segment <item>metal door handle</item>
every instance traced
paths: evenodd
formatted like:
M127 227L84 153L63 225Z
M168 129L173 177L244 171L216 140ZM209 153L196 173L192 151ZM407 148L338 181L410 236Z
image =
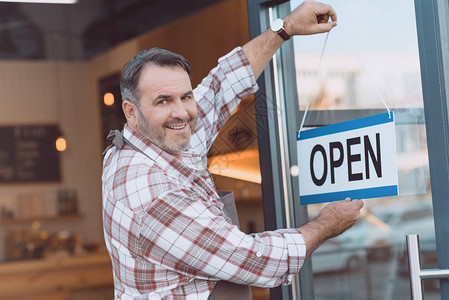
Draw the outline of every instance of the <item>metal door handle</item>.
M410 280L411 292L412 300L423 300L423 295L422 284L421 280L426 279L445 279L449 278L449 269L431 269L421 270L421 264L419 242L419 236L416 234L406 236L409 266L410 276Z

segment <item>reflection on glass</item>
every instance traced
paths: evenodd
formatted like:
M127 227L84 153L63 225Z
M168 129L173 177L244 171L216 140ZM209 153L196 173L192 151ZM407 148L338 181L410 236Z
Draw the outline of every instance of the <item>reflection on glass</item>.
M391 108L400 107L422 107L422 95L414 7L413 1L409 0L388 1L382 0L374 2L364 1L335 1L326 1L334 7L338 14L338 26L330 32L320 69L318 67L326 35L324 34L294 38L294 44L297 51L295 58L300 107L304 109L308 99L311 97L311 109L321 109L384 108L379 96L382 96ZM291 2L294 9L301 1L296 0ZM397 21L400 14L400 22Z
M371 115L369 109L385 109L382 99L396 114L396 128L399 189L400 196L366 200L361 218L353 228L340 236L328 241L313 254L312 261L315 278L315 299L393 299L410 299L407 259L405 255L405 234L419 233L424 268L436 267L435 237L424 117L416 26L413 0L346 1L328 0L328 4L332 5L338 14L338 26L330 32L320 67L318 68L326 35L303 36L294 38L296 76L300 109L304 111L310 99L309 110L316 110L318 114L309 114L305 124L308 128L319 124L317 115L324 111L338 120L359 109ZM426 281L425 286L425 299L440 299L437 281ZM308 209L310 217L315 217L322 205L310 205ZM291 1L292 10L303 1Z

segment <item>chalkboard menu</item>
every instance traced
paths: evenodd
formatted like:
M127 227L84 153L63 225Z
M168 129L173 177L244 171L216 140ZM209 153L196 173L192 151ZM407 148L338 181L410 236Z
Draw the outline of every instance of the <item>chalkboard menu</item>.
M59 128L55 125L35 125L31 126L20 126L0 127L0 182L35 182L56 181L60 181L60 173L59 154L55 146L55 142L59 135Z

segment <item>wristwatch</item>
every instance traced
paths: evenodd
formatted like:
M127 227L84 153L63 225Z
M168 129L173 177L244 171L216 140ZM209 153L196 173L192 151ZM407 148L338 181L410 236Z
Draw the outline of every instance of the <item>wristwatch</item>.
M281 38L286 41L290 39L290 35L284 30L284 20L282 19L277 19L272 22L270 27L272 31L278 33Z

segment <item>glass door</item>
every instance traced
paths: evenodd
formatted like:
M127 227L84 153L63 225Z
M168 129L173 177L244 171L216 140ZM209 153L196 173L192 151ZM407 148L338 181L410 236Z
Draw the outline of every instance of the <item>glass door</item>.
M429 72L442 72L445 61L437 56L442 44L448 40L433 34L434 40L429 41L429 33L440 33L437 28L429 27L428 22L437 24L434 7L438 1L399 0L395 1L346 1L328 0L338 13L338 26L328 34L295 37L281 48L266 71L262 87L266 92L265 102L277 112L271 116L274 132L270 138L270 145L275 144L280 163L273 169L280 177L278 188L284 191L276 201L284 206L284 225L298 226L317 215L322 205L300 206L298 179L290 174L290 168L296 165L296 133L302 120L307 103L310 102L303 129L331 124L385 112L387 107L395 112L399 187L399 196L365 200L365 207L359 222L351 229L339 237L329 240L316 251L300 272L300 280L284 297L299 299L411 299L404 235L417 233L420 237L423 268L442 268L446 262L444 249L447 243L442 239L446 226L439 208L445 207L445 190L448 180L448 167L436 166L436 162L449 160L443 144L448 141L447 121L443 120L448 111L444 88L437 91L429 88L435 80L429 79ZM285 16L304 1L295 0L281 4L259 6L261 32L274 19ZM424 285L424 299L441 299L439 280L425 280ZM435 131L436 126L442 126L440 134L441 148L436 142L439 133ZM249 1L251 23L251 9L257 9L253 1ZM427 65L433 58L437 59L434 66ZM423 39L440 47L430 47ZM446 282L442 281L442 291L447 289ZM428 108L440 105L436 111ZM439 110L444 116L435 115Z
M396 125L399 190L400 196L365 200L365 205L359 222L350 230L338 237L327 241L312 255L312 266L314 277L314 293L316 299L410 299L410 293L405 244L405 235L417 232L420 236L424 267L436 267L436 248L423 102L417 35L413 0L385 1L329 1L328 2L338 13L338 26L328 34L303 37L294 37L293 42L299 111L304 111L308 101L310 111L307 115L304 123L307 128L331 124L387 111L385 105L396 113ZM431 280L426 284L426 299L440 299L438 280ZM323 205L308 205L307 210L310 217L316 216ZM299 5L301 1L290 1L291 9ZM396 26L398 14L402 16L400 26ZM375 23L367 21L367 16L373 20L382 20ZM327 37L326 49L322 50Z

